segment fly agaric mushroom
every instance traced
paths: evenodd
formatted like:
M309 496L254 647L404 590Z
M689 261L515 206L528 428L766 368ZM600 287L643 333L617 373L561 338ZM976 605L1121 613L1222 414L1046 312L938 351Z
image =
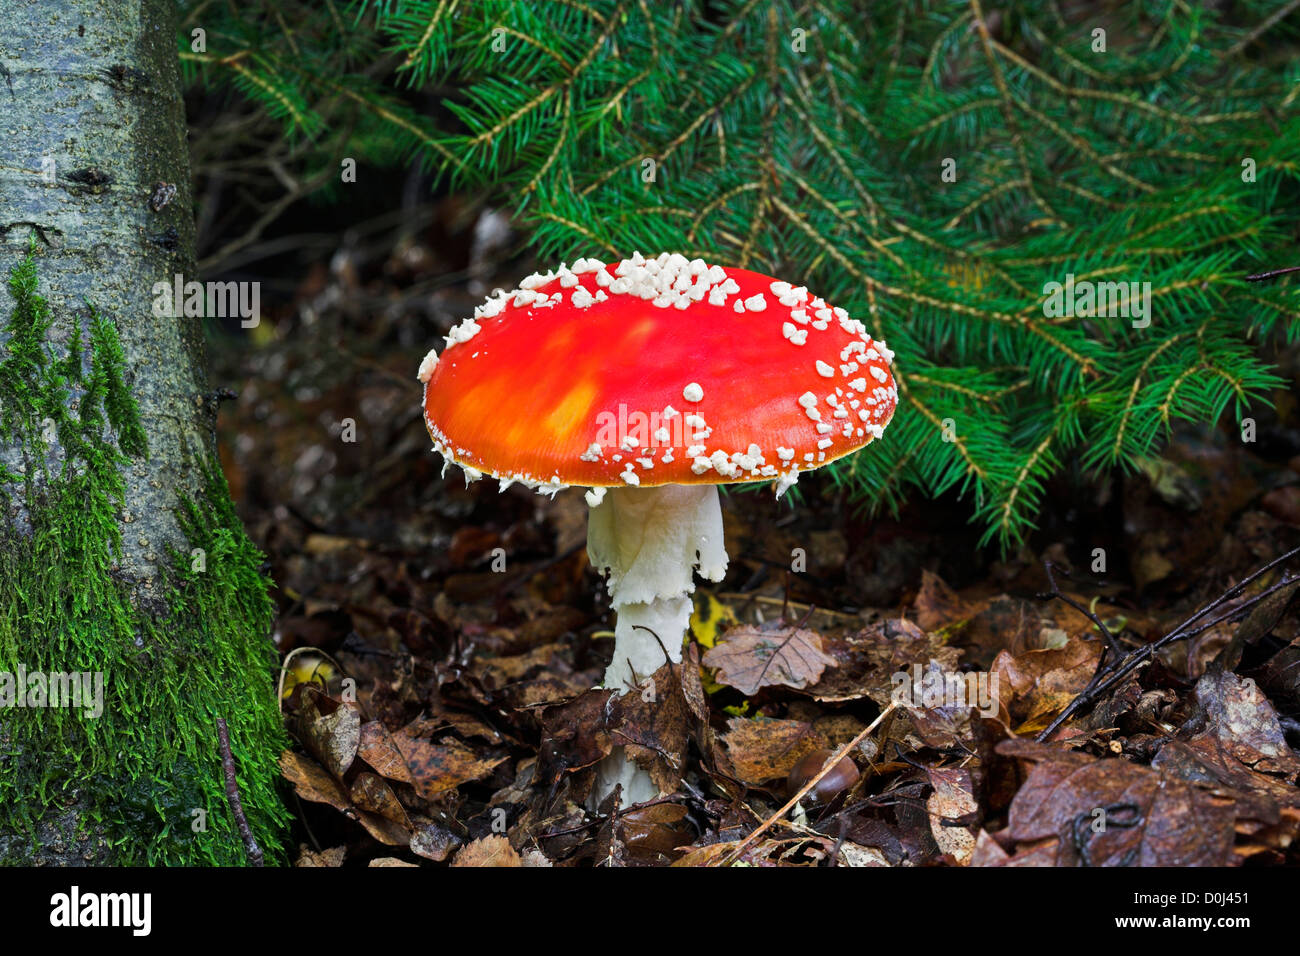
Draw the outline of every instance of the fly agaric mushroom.
M447 335L444 353L428 352L420 367L426 425L438 453L464 470L468 482L490 474L505 487L517 482L551 495L572 485L589 487L588 556L604 575L616 619L615 648L603 685L624 694L670 660L678 664L692 608L693 575L719 582L728 567L717 484L773 480L778 498L803 473L852 453L882 435L898 403L890 350L844 311L785 281L664 253L651 260L636 254L612 266L591 257L523 280L516 291L498 291ZM652 778L618 749L598 765L593 807L621 783L625 804L658 797Z

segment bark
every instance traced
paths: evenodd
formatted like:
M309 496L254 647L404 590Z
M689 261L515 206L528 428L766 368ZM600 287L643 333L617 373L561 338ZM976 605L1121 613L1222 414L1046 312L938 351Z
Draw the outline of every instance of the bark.
M176 592L173 551L189 555L194 538L184 530L179 503L199 501L203 514L230 514L228 499L214 501L211 474L219 474L213 436L216 402L207 396L202 318L157 318L153 309L155 283L194 276L194 223L185 116L181 95L174 4L168 0L0 0L0 272L6 276L34 239L41 294L49 301L53 324L48 335L51 355L63 355L74 316L85 317L88 302L113 322L126 357L126 384L135 397L149 452L121 464L126 499L119 515L121 537L111 576L145 623L132 626L158 646L142 648L175 673L177 681L247 682L249 673L204 674L201 669L270 656L266 630L252 629L266 595L238 595L220 600L247 601L230 626L252 632L222 636L219 622L202 622L193 636L154 633L147 621L173 622L185 616L174 595L182 592L198 603L216 600L203 577ZM77 798L42 809L37 830L17 833L0 812L0 859L19 857L49 863L118 862L124 852L106 847L104 826L91 822L99 778L75 780ZM258 733L265 744L274 712L261 685L194 702L194 713L159 715L183 734L217 736L211 720L252 699L241 761L266 777L266 754L249 752ZM33 498L15 495L3 522L21 535L32 526ZM141 673L119 667L116 693L139 704L155 698L124 683L144 679ZM208 743L181 742L193 750L182 772L210 776ZM229 639L238 646L219 663L220 653L198 652L179 669L169 657ZM0 446L0 466L25 472L23 443L15 440ZM36 653L41 635L36 627L16 654ZM187 809L178 806L167 827L188 828ZM14 299L0 288L0 317L9 315ZM215 818L229 809L209 802L200 808ZM173 198L162 204L159 183L176 187ZM20 600L0 582L0 602ZM4 711L0 709L0 745L7 739ZM124 653L113 646L104 650L105 659ZM65 451L55 446L50 455L56 462ZM135 848L154 836L143 832ZM226 493L218 480L217 499Z

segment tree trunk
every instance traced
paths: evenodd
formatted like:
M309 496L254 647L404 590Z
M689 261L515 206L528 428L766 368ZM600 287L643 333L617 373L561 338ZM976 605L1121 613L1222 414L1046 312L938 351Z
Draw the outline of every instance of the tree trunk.
M158 316L156 285L194 278L194 222L172 0L0 0L0 273L10 278L0 295L0 410L0 861L68 863L243 863L247 852L225 791L216 720L225 717L249 835L272 860L279 857L286 816L277 791L276 760L283 741L272 681L271 608L260 555L243 534L220 472L213 436L216 407L205 382L202 318ZM60 675L86 675L80 707L52 706ZM92 687L102 678L102 713L96 715Z

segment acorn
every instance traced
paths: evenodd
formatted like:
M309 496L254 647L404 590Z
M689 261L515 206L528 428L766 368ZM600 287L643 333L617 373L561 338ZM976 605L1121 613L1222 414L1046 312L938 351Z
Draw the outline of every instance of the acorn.
M829 803L837 794L850 788L858 781L860 774L852 759L846 756L828 772L804 798L814 804L821 805ZM792 797L810 780L818 774L827 760L834 754L831 750L819 749L808 754L794 766L787 779L787 794Z

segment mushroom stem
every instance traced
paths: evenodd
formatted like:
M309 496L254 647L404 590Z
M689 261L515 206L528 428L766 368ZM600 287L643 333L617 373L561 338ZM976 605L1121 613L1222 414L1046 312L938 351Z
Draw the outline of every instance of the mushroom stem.
M588 555L594 567L606 575L611 602L617 616L614 654L603 685L620 693L642 688L642 682L667 662L680 663L683 637L689 624L695 571L712 582L721 580L728 566L717 486L711 484L610 488L599 505L591 509L588 530ZM600 763L590 805L596 806L621 782L623 804L638 803L660 795L649 773L630 760L620 746Z

